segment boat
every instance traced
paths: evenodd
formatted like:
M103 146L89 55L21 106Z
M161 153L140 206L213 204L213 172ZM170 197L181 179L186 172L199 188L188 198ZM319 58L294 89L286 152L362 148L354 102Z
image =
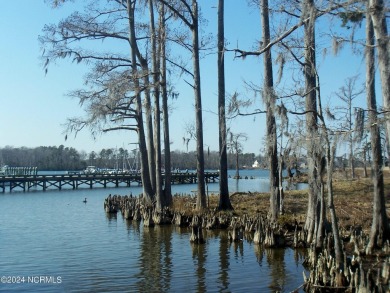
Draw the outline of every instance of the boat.
M3 165L2 167L1 165L0 171L0 175L4 176L7 175L8 165Z
M7 165L3 165L0 169L0 176L20 176L33 175L37 175L37 167L11 167Z
M97 174L99 172L99 168L98 168L94 166L87 166L85 170L83 171L85 175L86 174Z

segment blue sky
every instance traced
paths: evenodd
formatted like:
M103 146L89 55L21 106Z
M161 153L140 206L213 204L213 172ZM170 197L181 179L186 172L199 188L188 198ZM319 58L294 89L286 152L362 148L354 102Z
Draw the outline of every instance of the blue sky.
M71 13L75 5L66 5L59 9L54 10L42 0L20 0L18 1L2 1L2 8L0 12L0 36L1 40L0 53L0 102L1 106L0 119L0 147L10 146L17 147L57 146L61 144L81 150L89 151L99 151L103 148L124 147L130 149L135 147L128 144L136 142L136 134L127 132L120 132L101 135L94 141L87 131L80 132L75 139L71 134L65 142L63 125L68 117L83 115L77 100L66 97L66 93L82 86L85 68L65 60L49 68L49 73L45 75L39 56L41 55L38 39L45 24L56 23ZM225 9L225 36L232 48L238 46L250 50L261 36L260 17L259 12L253 8L247 8L246 1L226 0ZM201 67L204 126L204 141L206 149L218 150L217 99L217 86L216 55L213 54L202 60ZM318 57L323 99L326 104L332 93L344 84L345 78L361 72L364 79L364 62L362 56L355 56L346 49L337 57ZM244 60L234 58L233 52L226 55L226 90L228 94L239 92L241 97L254 95L244 87L244 80L261 85L262 79L262 57L248 57ZM176 88L180 93L179 99L172 102L173 111L170 118L172 149L186 150L181 138L185 135L185 125L194 121L194 102L192 90L187 84L178 79L175 83ZM265 116L255 117L240 117L229 123L233 133L247 133L248 139L244 144L244 152L252 152L258 155L263 147ZM204 16L209 20L207 30L216 31L216 0L200 0ZM366 104L363 96L356 101L362 108ZM195 150L193 141L188 149ZM318 43L324 47L329 45L321 44L320 37ZM262 102L257 102L258 106L262 108Z

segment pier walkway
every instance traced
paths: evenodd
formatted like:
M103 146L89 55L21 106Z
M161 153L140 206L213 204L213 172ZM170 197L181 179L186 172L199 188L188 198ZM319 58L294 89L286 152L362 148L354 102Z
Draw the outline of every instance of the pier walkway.
M94 188L92 187L130 187L132 183L139 185L142 185L140 174L67 174L63 175L24 175L0 176L0 192L4 192L9 188L10 193L15 189L24 191L28 191L32 189L38 189L47 190L48 188L61 190L63 188L77 189L80 187ZM191 184L197 182L197 173L191 172L175 173L171 173L171 180L172 184ZM219 178L219 172L205 172L205 182L216 182Z

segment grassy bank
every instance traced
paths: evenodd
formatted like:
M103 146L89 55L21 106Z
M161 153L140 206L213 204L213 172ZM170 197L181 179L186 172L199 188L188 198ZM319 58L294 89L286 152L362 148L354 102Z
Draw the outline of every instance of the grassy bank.
M361 227L366 233L370 229L372 217L373 186L370 178L363 178L361 169L356 169L357 179L347 179L348 175L343 172L335 172L333 185L334 189L334 203L335 205L340 227L349 228L350 226ZM241 192L231 194L230 199L234 209L234 214L241 216L245 214L252 216L259 214L266 215L269 209L269 193L248 193ZM308 196L307 190L284 191L285 196L284 201L285 214L280 217L281 222L291 223L296 221L303 223L306 215ZM195 197L174 196L174 210L178 210L183 211L187 214L192 214L195 203ZM385 190L387 213L390 218L390 171L384 170L385 186ZM210 211L217 208L219 199L217 194L210 194L208 198L209 206Z

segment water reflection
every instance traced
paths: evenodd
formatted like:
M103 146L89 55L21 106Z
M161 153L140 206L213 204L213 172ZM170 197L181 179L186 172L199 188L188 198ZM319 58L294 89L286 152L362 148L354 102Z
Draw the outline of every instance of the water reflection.
M134 221L126 219L123 219L123 220L125 223L128 235L130 235L134 234L138 237L140 237L141 233L141 222L139 221Z
M207 249L205 244L197 244L191 243L193 264L194 265L197 281L196 292L200 293L207 292L206 277L206 270L205 265L207 258Z
M107 222L116 222L117 220L117 213L105 213L106 215Z
M224 240L221 236L220 238L219 261L220 265L220 274L218 280L220 283L220 290L222 291L226 291L229 287L229 268L230 262L229 260L230 256L230 252L228 248L227 236Z
M243 249L244 249L242 240L238 242L231 242L231 247L232 245L234 253L234 257L236 260L240 260L243 261L244 257L244 253Z
M139 267L140 271L137 277L138 281L136 285L137 292L171 292L171 286L172 260L171 258L172 250L172 230L167 227L158 227L143 227L143 230L140 241L140 248Z
M274 249L264 248L258 245L255 245L254 248L255 253L259 266L267 272L268 276L268 282L267 287L273 292L277 291L279 292L284 291L288 288L289 278L291 278L291 272L287 268L286 259L289 259L286 255L287 252L293 252L295 263L296 268L302 263L305 257L305 250L298 250ZM292 288L289 288L291 292Z
M163 277L160 281L162 285L167 292L170 292L171 286L171 279L173 263L172 258L172 229L156 229L158 238L161 239L162 247L160 251L160 256L159 258L163 265L161 269L161 273Z
M266 249L265 251L267 258L268 267L270 268L270 280L269 287L271 290L280 291L284 288L285 288L286 272L285 261L284 263L285 255L285 249Z
M169 226L158 226L151 228L133 224L138 222L127 221L129 229L141 229L140 243L139 272L136 276L137 281L135 287L138 292L171 292L188 291L201 293L213 291L224 292L244 292L253 288L253 283L258 282L257 288L263 286L263 292L284 291L296 277L291 276L292 271L287 268L292 267L298 268L304 256L298 251L282 249L264 249L245 240L238 242L229 242L226 231L205 231L206 243L198 245L189 243L189 230L185 228L180 228ZM185 250L190 250L190 260L186 261ZM252 244L255 254L248 249ZM257 263L257 267L252 265L250 259ZM186 267L182 267L182 262L186 263ZM219 252L216 254L210 251Z
M295 262L297 265L303 263L304 259L305 260L307 256L307 251L304 249L295 249L294 252L294 258Z
M273 292L272 288L281 288L285 291L290 291L302 285L302 252L288 249L281 252L279 256L261 251L247 235L243 242L229 243L226 230L204 231L206 243L202 245L190 245L190 229L171 226L157 226L153 228L145 228L142 222L125 220L120 214L105 214L101 204L107 196L107 190L96 189L79 191L50 191L25 194L7 194L0 196L0 205L5 207L0 215L0 239L0 262L3 272L12 275L27 275L48 274L62 277L63 283L37 287L37 284L2 284L0 291L11 292L91 292ZM81 202L86 196L89 200L87 206Z

